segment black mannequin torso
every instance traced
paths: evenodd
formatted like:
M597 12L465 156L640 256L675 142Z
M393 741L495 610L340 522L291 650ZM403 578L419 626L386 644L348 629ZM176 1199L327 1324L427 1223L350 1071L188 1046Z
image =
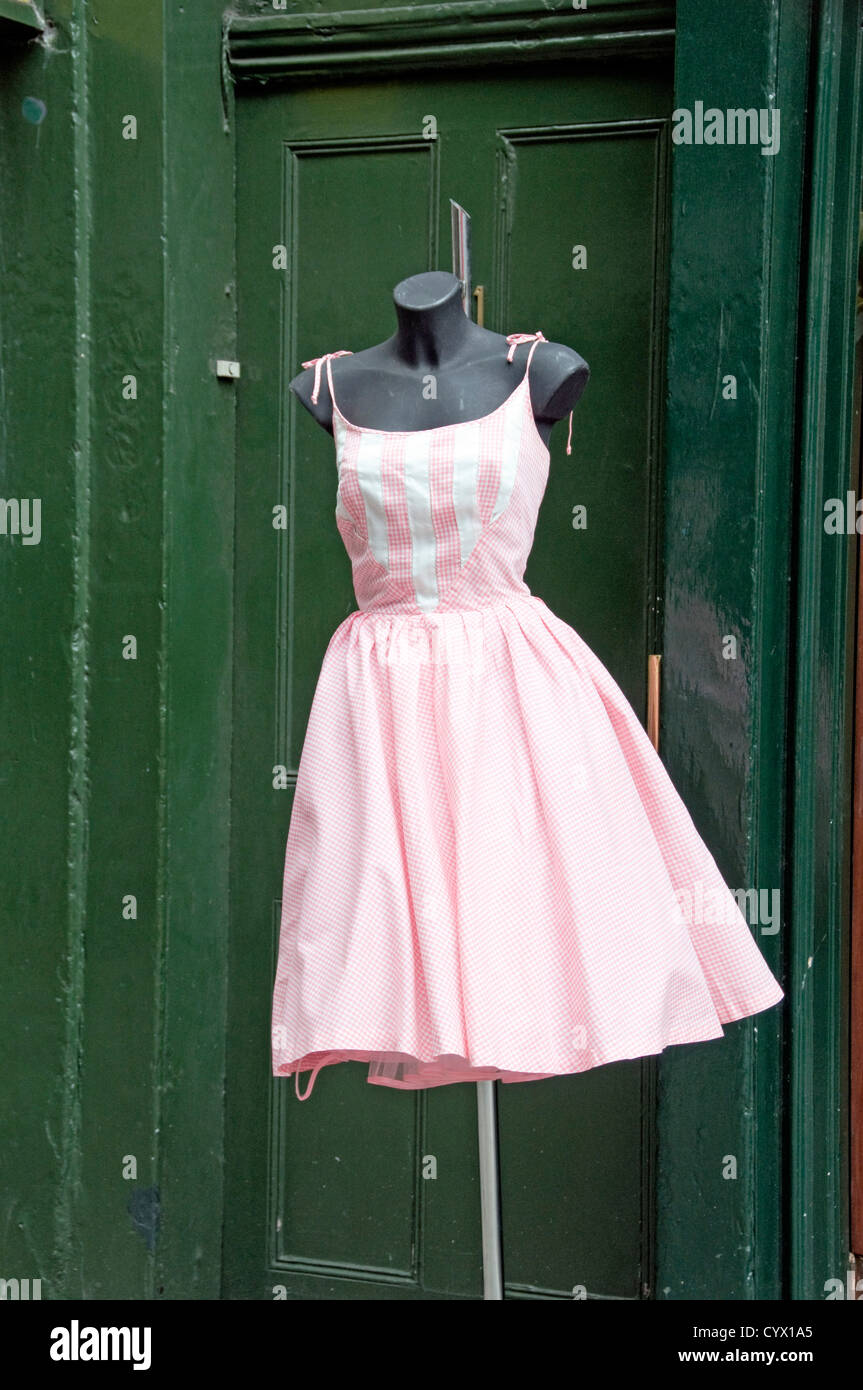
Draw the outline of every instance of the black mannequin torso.
M467 317L462 307L460 281L451 273L432 271L409 277L395 286L394 297L398 326L396 333L386 341L330 363L339 410L354 425L383 431L423 430L476 419L494 412L521 382L532 343L519 344L511 363L506 360L510 346L504 336L480 327ZM531 399L538 432L547 446L553 425L574 407L588 382L589 367L576 351L558 343L542 343L532 357L530 379ZM290 381L290 387L322 427L332 433L332 407L326 374L323 370L317 404L311 402L315 368L307 368ZM434 381L434 396L428 399L430 379ZM349 345L337 344L330 351Z

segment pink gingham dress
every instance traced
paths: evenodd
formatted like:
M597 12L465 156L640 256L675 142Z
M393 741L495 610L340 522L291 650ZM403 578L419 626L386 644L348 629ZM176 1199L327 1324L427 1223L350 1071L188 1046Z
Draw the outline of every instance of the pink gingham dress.
M783 994L641 723L612 677L576 632L531 593L523 579L551 459L532 417L528 366L542 334L513 334L508 357L532 338L524 374L504 403L482 418L418 431L387 431L355 426L338 409L330 353L314 360L316 400L326 362L338 468L335 519L350 558L358 607L334 631L324 657L303 744L286 847L278 960L272 1007L272 1071L283 1077L310 1071L305 1100L320 1069L349 1059L368 1063L368 1082L406 1090L477 1080L532 1081L722 1036L722 1024L765 1009Z

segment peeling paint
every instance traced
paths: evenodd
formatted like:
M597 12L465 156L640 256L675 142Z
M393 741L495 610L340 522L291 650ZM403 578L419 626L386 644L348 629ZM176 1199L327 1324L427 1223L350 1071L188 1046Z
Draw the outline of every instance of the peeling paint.
M160 1194L157 1185L147 1188L134 1188L127 1204L127 1209L134 1227L144 1239L150 1253L154 1252L158 1236L160 1216Z

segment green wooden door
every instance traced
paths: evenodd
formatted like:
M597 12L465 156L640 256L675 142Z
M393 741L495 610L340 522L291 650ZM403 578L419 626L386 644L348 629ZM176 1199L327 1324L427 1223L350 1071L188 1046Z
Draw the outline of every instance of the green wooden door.
M525 580L590 643L644 717L647 655L658 648L657 620L667 144L672 72L665 56L647 66L628 60L451 72L424 71L343 83L276 85L241 90L237 102L237 199L240 356L236 514L235 702L224 1295L233 1298L352 1298L478 1298L482 1297L475 1088L461 1084L411 1095L368 1086L360 1063L325 1070L309 1103L296 1102L292 1081L270 1077L269 1024L284 849L304 731L324 650L335 627L355 607L349 564L334 522L336 476L332 441L294 400L286 385L304 358L341 348L361 349L393 332L392 289L401 278L428 268L450 269L449 198L472 213L474 283L485 288L485 324L499 332L536 331L577 348L592 366L592 380L575 416L572 455L567 458L565 423L553 435L550 479ZM582 1286L590 1297L639 1299L650 1289L652 1061L632 1060L573 1077L499 1087L507 1297L569 1298Z

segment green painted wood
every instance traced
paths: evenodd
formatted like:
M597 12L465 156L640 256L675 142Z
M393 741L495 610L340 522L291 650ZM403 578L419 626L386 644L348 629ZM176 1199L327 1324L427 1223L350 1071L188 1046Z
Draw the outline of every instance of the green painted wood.
M162 1222L154 1273L154 1294L174 1299L219 1297L223 1194L222 1189L232 694L233 520L236 383L215 378L216 358L236 359L236 286L233 218L225 212L233 181L233 149L225 131L232 119L229 93L218 80L222 0L196 0L196 4L165 7L165 161L162 197L165 235L165 315L163 359L165 679L169 716L163 737L165 803L163 825L164 937L158 1176ZM201 179L202 151L206 151L207 178Z
M659 649L658 613L666 321L668 110L671 80L670 63L664 87L654 66L651 84L616 80L602 99L614 102L618 119L559 126L553 140L536 135L530 116L502 133L502 203L498 239L502 252L497 285L501 328L554 315L554 338L576 345L591 365L591 381L574 417L573 455L555 458L526 575L529 586L578 631L614 675L634 707L646 719L647 654ZM532 1086L498 1086L502 1136L504 1239L509 1296L571 1296L574 1286L585 1285L589 1297L649 1297L652 1287L654 1061L646 1058ZM591 256L589 272L575 277L558 252L562 228L576 227ZM573 548L572 506L586 506L589 526ZM593 190L587 204L579 190Z
M753 927L760 949L781 979L789 932L786 865L789 612L794 504L794 348L797 326L809 6L772 0L706 7L697 0L679 0L674 107L692 110L696 99L723 109L761 105L772 91L782 119L780 154L765 157L757 147L680 145L674 149L667 479L665 620L661 744L667 766L731 887L780 890L781 930L773 936ZM659 1064L658 1298L741 1300L782 1296L786 1201L782 1133L783 1006L727 1027L722 1041L671 1051ZM738 378L737 400L723 400L720 385L729 372ZM727 635L739 642L736 660L722 657ZM723 1177L726 1156L737 1159L737 1178Z
M524 0L463 0L459 3L393 6L317 13L273 13L272 6L252 15L231 14L226 23L227 53L232 74L239 81L281 78L305 79L329 77L334 70L350 76L456 66L524 62L527 47L558 61L597 52L612 52L618 59L628 54L643 58L667 51L673 40L674 3L635 3L631 0L599 0L580 10L568 8L549 9Z
M92 0L76 14L75 40L80 48L88 205L81 233L85 240L89 411L84 530L87 557L82 659L86 662L85 725L88 802L85 843L82 990L77 1084L82 1150L74 1217L80 1250L79 1291L86 1298L137 1298L152 1295L152 1252L158 1237L159 1205L157 1166L162 944L161 821L164 809L162 737L166 690L162 660L163 504L162 403L163 335L162 169L162 75L150 57L163 43L161 10L153 5L132 11L119 0ZM124 919L123 902L129 894L137 899L137 920ZM124 378L137 381L137 399L124 398ZM128 637L137 641L136 659L123 659ZM130 116L137 122L137 139L122 137ZM123 1176L129 1159L135 1163L134 1176Z
M320 663L334 627L355 607L349 564L333 520L335 477L332 442L294 402L286 387L303 357L378 340L392 332L392 287L403 275L449 262L449 196L466 203L473 216L474 281L487 285L486 324L504 332L534 326L582 351L595 372L576 421L573 457L565 456L565 425L555 437L550 485L541 515L527 582L586 635L642 710L647 651L654 634L662 387L658 362L664 325L665 121L670 99L671 70L624 65L522 73L486 72L482 85L429 74L380 89L373 84L238 93L238 257L242 383L238 403L232 915L228 1036L224 1297L314 1298L481 1298L475 1092L456 1086L416 1097L369 1088L359 1063L321 1073L311 1103L298 1104L290 1081L270 1078L268 1028L284 849L297 764ZM582 1282L592 1297L638 1298L649 1286L651 1066L635 1060L591 1076L500 1090L508 1298L568 1298ZM571 269L571 246L584 238L591 249L591 271L580 275ZM440 138L429 143L417 128L417 111L436 113ZM574 532L571 511L580 502L591 508L588 533ZM288 532L273 532L272 508L288 506ZM276 244L290 248L287 272L271 268ZM438 1179L422 1179L421 1158L438 1159ZM288 768L287 790L272 789L273 768ZM579 190L600 190L587 204Z
M0 38L31 40L35 34L44 30L44 22L29 0L0 0Z
M0 1232L0 1278L42 1279L42 1297L59 1297L76 1253L65 1187L75 1176L80 1146L74 1089L79 1003L81 902L80 838L86 819L86 783L81 770L84 738L72 718L80 709L83 672L81 649L73 641L86 558L75 535L80 466L74 445L87 435L77 389L76 215L75 184L81 153L73 123L75 67L68 53L47 65L37 46L12 45L0 48L0 371L0 454L4 499L40 499L40 543L26 546L18 535L0 534L0 695L3 723L2 788L0 804L0 1004L5 1043L0 1079L0 1111L4 1118L0 1173L4 1218Z
M786 971L792 935L787 846L794 843L788 804L789 732L780 726L780 710L792 722L788 666L785 657L793 640L791 581L781 588L776 576L794 576L795 560L788 530L775 522L793 511L795 422L789 404L797 389L797 360L788 348L798 328L798 306L801 289L800 252L803 230L800 177L805 141L806 110L800 94L806 91L811 17L807 6L785 5L775 35L775 53L768 61L776 75L777 103L783 111L785 147L790 156L776 172L768 193L772 222L769 238L770 286L763 323L764 358L761 387L764 410L760 426L759 495L764 498L759 511L759 545L763 558L758 571L753 639L754 668L759 672L759 690L752 707L752 742L758 756L751 775L756 792L751 801L750 826L753 882L781 884L784 905L782 939L769 957L775 971ZM786 1026L763 1028L757 1018L752 1025L757 1044L753 1097L760 1135L751 1198L753 1214L752 1287L756 1297L774 1296L787 1290L785 1260L788 1236L787 1191L782 1183L782 1202L777 1202L778 1174L787 1172L784 1125L787 1094L785 1087Z
M6 195L0 213L0 446L6 495L41 497L43 535L38 547L1 537L4 746L18 751L4 762L0 1002L15 1060L1 1072L0 1109L15 1120L0 1151L0 1185L8 1200L0 1245L0 1277L40 1278L45 1299L217 1296L219 1286L225 965L219 949L226 915L227 780L230 746L230 618L233 491L233 390L213 376L216 356L233 356L233 227L223 214L218 182L188 201L208 141L210 168L230 190L232 168L220 78L220 9L175 14L166 40L159 5L53 0L50 56L39 39L0 53L0 170ZM164 132L162 51L169 62L169 142ZM130 632L138 638L138 661L121 661L121 639ZM137 117L138 141L121 140L122 118ZM123 920L122 897L137 896L138 920ZM137 400L123 399L123 377L137 377ZM138 1162L134 1179L122 1175L126 1154Z
M803 340L800 502L794 777L793 946L791 958L790 1233L790 1296L800 1299L824 1298L830 1279L844 1282L849 1248L847 1095L849 908L853 727L854 583L858 536L825 533L825 503L857 489L857 471L851 452L855 306L861 193L861 39L859 6L827 0L816 11L805 331Z
M274 972L281 869L292 793L271 790L274 765L288 767L292 789L309 707L326 643L339 620L355 607L344 547L333 522L333 443L288 407L287 383L299 359L321 348L321 335L333 333L327 276L336 284L345 273L344 248L356 236L363 262L350 270L352 311L367 322L384 313L393 252L381 204L363 197L370 168L399 165L400 239L426 262L432 207L427 188L437 149L419 136L398 138L392 152L374 145L376 110L367 104L364 129L351 128L361 153L342 170L343 202L334 203L329 179L335 150L329 135L304 147L299 158L282 144L284 114L266 99L239 113L238 249L243 387L239 394L236 553L233 903L246 905L232 917L228 1054L224 1297L270 1297L283 1284L293 1298L325 1296L334 1285L341 1296L409 1298L480 1294L476 1149L458 1142L470 1120L470 1099L453 1093L429 1120L424 1099L374 1092L357 1113L358 1068L328 1077L313 1106L288 1105L291 1083L274 1083L269 1075L269 1010ZM306 341L299 345L281 274L272 270L272 246L288 236L292 247L290 282L302 287L301 315ZM431 1142L448 1180L417 1186L418 1161ZM272 528L272 508L281 502L290 506L290 538ZM309 235L288 235L301 217ZM421 1279L417 1227L424 1231ZM335 1097L322 1116L319 1099Z
M43 495L44 533L39 547L4 556L30 565L12 584L30 618L4 601L4 615L19 627L5 648L20 653L21 671L6 666L25 723L16 735L22 791L7 802L15 827L4 839L14 913L10 942L19 964L3 977L11 993L9 1013L25 1030L12 1110L22 1145L7 1190L16 1193L17 1229L36 1268L20 1271L43 1278L43 1296L140 1296L146 1291L149 1257L144 1231L150 1216L156 929L158 663L161 491L150 440L158 435L162 343L158 293L160 140L151 69L133 57L110 77L137 92L139 120L154 112L149 141L118 159L119 103L105 94L104 50L92 51L82 5L53 6L58 45L50 63L38 42L9 54L9 81L4 83L4 153L19 156L3 186L20 194L6 201L4 297L5 473ZM123 371L156 381L133 410L120 403ZM142 903L142 920L134 927L122 919L122 896L131 891ZM142 649L139 663L121 661L121 640L134 632ZM88 15L111 31L111 6L90 7ZM138 1178L124 1181L121 1162L128 1153L138 1160ZM94 197L100 152L113 168ZM137 16L138 44L152 44L152 26Z

